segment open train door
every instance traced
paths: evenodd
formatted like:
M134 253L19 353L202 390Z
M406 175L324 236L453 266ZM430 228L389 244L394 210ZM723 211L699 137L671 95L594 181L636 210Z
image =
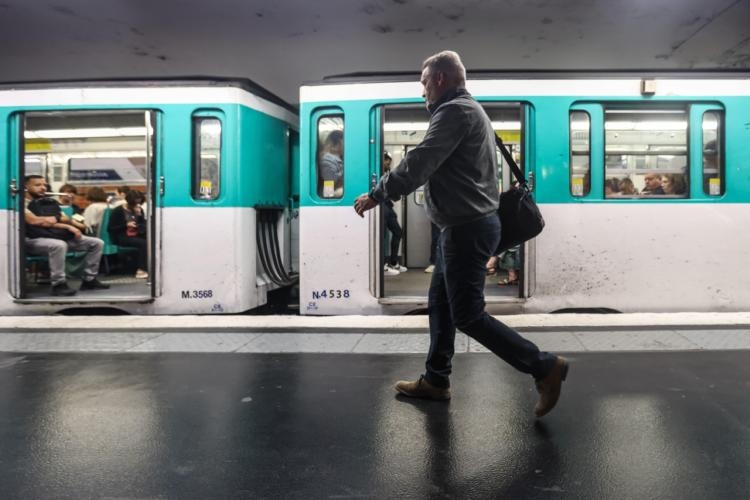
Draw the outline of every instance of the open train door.
M533 117L531 105L523 103L493 103L484 107L491 118L495 132L503 139L504 146L523 174L533 195L534 195L535 174L534 167L535 161L531 135L528 131L533 130ZM504 253L497 257L505 270L510 263L515 263L514 268L518 277L518 284L513 286L509 292L518 299L524 299L532 296L535 290L535 267L536 257L535 240L533 239L525 243L506 251L516 257L510 258ZM498 160L500 167L500 188L502 192L511 188L517 181L507 161L498 150ZM498 296L489 286L486 292L489 297ZM510 278L503 278L504 283Z
M151 289L151 297L161 296L162 284L161 249L163 210L163 202L165 191L165 179L163 169L160 163L156 161L155 146L155 131L157 127L158 113L147 109L144 113L144 123L145 133L143 137L144 143L146 171L146 187L147 199L152 207L151 214L147 214L147 232L149 240L148 251L149 282Z
M533 130L533 119L532 110L529 105L521 104L521 125L520 129L521 149L524 161L519 165L523 171L528 182L529 188L533 196L535 196L535 158L533 157L532 136L526 131ZM536 254L536 240L532 239L523 245L521 257L522 261L519 296L522 298L527 298L532 296L535 290L536 280L535 272Z
M383 214L380 205L372 210L372 215L369 219L369 230L372 247L369 253L370 259L370 291L374 297L380 298L384 297L384 271L383 267L384 255L383 235L384 231ZM377 131L370 143L369 160L370 167L368 172L369 178L369 189L375 188L381 176L383 153L383 132L384 114L381 106L373 109L371 116L371 129Z
M25 156L24 121L23 114L17 113L12 116L10 121L9 146L10 155L9 162L9 177L10 181L9 190L10 200L8 218L8 237L7 253L9 277L8 282L10 295L16 299L24 297L26 292L26 281L24 277L24 273L26 258L24 245L21 240L25 231L24 224L24 176L25 166L23 165Z
M11 210L8 227L9 291L17 303L54 304L55 308L95 304L125 302L146 303L160 294L160 261L159 257L162 197L164 190L164 180L154 153L157 112L149 110L96 108L77 110L36 110L21 112L11 117L10 139L10 180ZM104 205L99 223L85 228L86 235L103 240L103 247L97 277L110 288L81 291L80 285L86 263L84 250L70 250L65 257L65 281L75 290L74 294L52 294L51 275L47 253L30 254L26 244L24 177L34 174L43 177L47 185L47 196L62 200L59 190L64 184L73 185L78 191L61 209L69 217L80 213L90 202ZM113 211L113 202L105 196L114 198L121 185L144 194L145 202L142 207L147 223L147 279L135 276L128 266L137 264L135 248L116 245L111 239L108 222ZM95 189L100 190L94 202L90 197Z

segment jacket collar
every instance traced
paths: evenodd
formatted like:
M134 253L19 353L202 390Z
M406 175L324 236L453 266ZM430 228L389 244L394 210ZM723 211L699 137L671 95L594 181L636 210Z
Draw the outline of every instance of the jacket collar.
M444 93L442 97L432 104L427 106L429 113L432 114L443 104L459 96L466 95L470 95L466 89L462 87L457 87L459 88L450 89Z

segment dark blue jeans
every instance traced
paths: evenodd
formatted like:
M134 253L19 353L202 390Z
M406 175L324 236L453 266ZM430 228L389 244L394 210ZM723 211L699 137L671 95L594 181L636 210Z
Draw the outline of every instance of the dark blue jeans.
M436 263L436 256L440 231L437 225L431 222L431 237L430 252L429 263L433 265Z
M486 277L486 263L497 247L501 235L499 218L494 213L476 221L444 229L440 234L435 266L429 291L428 304L431 342L426 364L425 377L430 384L439 387L449 387L456 327L520 371L530 374L537 379L545 377L553 368L556 356L546 352L541 352L536 345L520 336L517 332L485 312L484 289Z
M386 204L383 204L384 212L385 224L388 230L391 234L390 243L390 254L386 260L389 265L396 266L399 262L399 248L402 235L402 229L398 222L397 216L394 210Z

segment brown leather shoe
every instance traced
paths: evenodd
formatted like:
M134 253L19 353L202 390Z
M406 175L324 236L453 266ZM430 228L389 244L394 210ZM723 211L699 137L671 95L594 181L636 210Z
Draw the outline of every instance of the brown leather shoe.
M566 359L558 356L554 366L550 373L545 377L536 381L537 390L540 394L540 398L534 409L535 416L538 418L544 416L554 408L560 396L562 382L566 379L569 367Z
M406 396L416 398L436 400L449 400L451 397L450 388L439 388L432 385L424 379L423 375L417 381L397 381L394 388L400 393Z

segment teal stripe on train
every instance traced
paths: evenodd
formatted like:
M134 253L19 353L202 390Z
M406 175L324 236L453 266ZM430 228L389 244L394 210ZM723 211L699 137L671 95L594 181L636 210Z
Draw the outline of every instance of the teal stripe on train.
M535 196L539 203L745 203L750 199L750 101L744 96L712 97L660 97L653 99L646 97L599 97L589 100L579 97L531 96L520 100L532 108L527 149L537 179ZM720 197L708 197L698 189L691 192L691 197L686 199L603 199L603 175L601 170L592 173L592 193L585 198L575 198L570 194L569 167L569 111L574 104L629 103L681 103L720 105L725 111L725 194ZM356 196L368 190L371 176L379 167L380 138L376 136L372 118L378 106L392 104L423 104L423 99L368 100L301 103L301 147L300 198L302 206L337 206L352 205ZM325 109L342 112L345 116L344 192L342 199L324 200L316 196L315 175L315 147L317 140L313 113ZM689 140L691 173L699 172L701 159L700 146ZM479 100L485 102L519 102L518 98L478 96ZM592 137L592 149L603 152L603 137ZM689 131L690 137L700 125L692 118ZM602 168L603 155L593 159L595 170L597 161Z
M17 178L18 160L10 142L14 134L10 122L13 113L20 111L132 110L157 110L156 144L157 176L165 176L165 196L159 204L166 207L217 206L226 207L289 206L292 156L289 149L289 125L281 120L238 104L208 105L144 105L26 107L21 110L10 107L0 107L0 156L2 163L0 170L0 183L7 187L11 178ZM221 151L221 193L218 199L209 202L193 200L191 194L192 144L192 117L198 111L204 116L214 113L222 119L223 133ZM10 201L7 188L0 191L0 207L9 208Z

